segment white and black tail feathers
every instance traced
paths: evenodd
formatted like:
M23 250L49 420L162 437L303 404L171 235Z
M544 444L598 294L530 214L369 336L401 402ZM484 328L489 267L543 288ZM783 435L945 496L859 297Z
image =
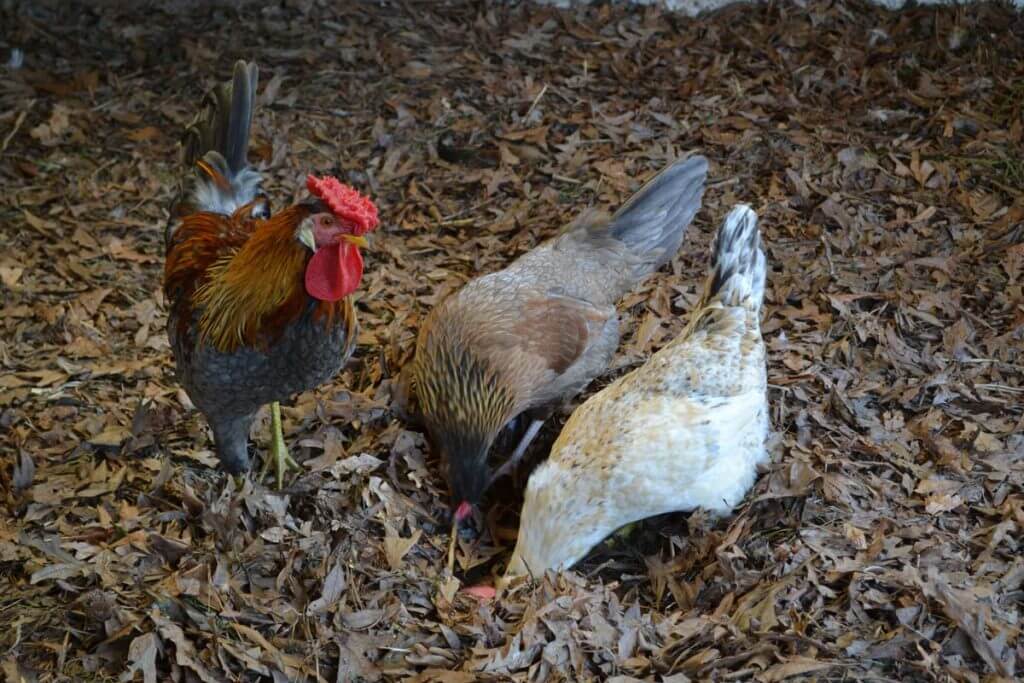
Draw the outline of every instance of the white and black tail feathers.
M190 210L229 214L257 198L260 188L261 176L248 165L247 155L254 110L258 76L256 64L239 61L235 64L232 80L218 85L205 95L200 109L192 123L186 127L182 140L182 160L188 172L195 174L194 184L185 190ZM264 208L261 203L259 211L269 213L269 207Z
M687 228L700 208L708 169L707 160L702 156L696 155L675 162L648 182L613 215L606 227L607 235L623 243L644 262L648 264L647 272L653 271L672 258L678 249Z
M757 215L748 205L736 205L728 215L719 229L712 247L712 267L705 285L702 307L717 299L726 307L743 307L756 312L760 310L763 300L766 276L766 260L761 244Z

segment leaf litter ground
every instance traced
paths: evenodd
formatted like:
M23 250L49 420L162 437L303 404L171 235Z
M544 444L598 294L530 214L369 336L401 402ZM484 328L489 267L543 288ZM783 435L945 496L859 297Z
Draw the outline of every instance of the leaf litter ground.
M888 12L858 3L740 6L696 19L608 6L569 10L461 2L320 3L296 0L279 3L4 3L0 47L24 49L24 67L0 71L2 366L0 402L5 516L0 522L0 664L8 681L378 681L1009 680L1023 667L1022 596L1024 325L1023 18L1002 5ZM691 150L708 155L713 167L704 206L678 257L621 303L626 336L606 384L677 334L697 297L711 232L734 202L749 202L760 213L772 270L765 320L774 426L772 463L735 516L668 515L604 544L574 572L526 587L497 604L481 604L456 590L499 569L514 540L520 476L495 490L484 535L459 542L455 578L447 574L445 491L423 437L393 416L391 380L410 355L418 322L433 304L474 275L497 269L542 240L586 206L615 207L666 161ZM363 328L359 351L336 381L285 406L286 437L306 470L280 495L248 482L240 491L215 469L209 432L173 380L160 289L163 223L177 182L176 137L207 87L226 76L237 57L258 60L263 78L253 151L278 205L295 198L307 171L332 172L373 194L387 218L372 247L358 301ZM530 457L542 458L565 415L548 425ZM255 443L266 449L267 415Z

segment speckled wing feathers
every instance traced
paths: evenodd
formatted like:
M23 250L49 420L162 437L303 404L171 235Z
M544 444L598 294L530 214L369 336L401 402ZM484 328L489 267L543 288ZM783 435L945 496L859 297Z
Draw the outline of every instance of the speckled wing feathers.
M712 249L713 266L706 283L701 305L706 306L715 298L725 306L741 306L751 310L759 310L763 299L766 274L766 264L760 241L760 234L757 228L757 216L748 206L740 205L730 212L716 236Z

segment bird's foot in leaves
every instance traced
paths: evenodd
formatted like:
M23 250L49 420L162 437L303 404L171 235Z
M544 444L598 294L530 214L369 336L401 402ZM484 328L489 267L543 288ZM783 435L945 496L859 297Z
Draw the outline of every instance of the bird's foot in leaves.
M286 472L290 470L301 471L302 467L290 455L283 441L275 439L272 443L270 453L265 460L265 462L260 474L259 480L262 481L270 469L271 462L274 462L275 480L276 489L280 491L283 487L284 479Z
M280 491L283 487L285 473L289 470L301 471L302 467L290 456L284 441L279 403L274 403L271 408L272 412L272 435L269 453L260 472L259 481L263 480L270 468L271 463L274 463L276 488Z

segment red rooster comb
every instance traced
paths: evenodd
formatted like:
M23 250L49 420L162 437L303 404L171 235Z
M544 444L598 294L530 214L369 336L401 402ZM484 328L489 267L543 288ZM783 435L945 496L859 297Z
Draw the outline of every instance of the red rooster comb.
M335 177L327 176L319 178L311 174L307 178L307 187L310 192L324 202L335 216L353 224L353 234L362 235L375 229L379 225L378 210L375 204L367 197L362 196L358 191L353 188L343 184Z

